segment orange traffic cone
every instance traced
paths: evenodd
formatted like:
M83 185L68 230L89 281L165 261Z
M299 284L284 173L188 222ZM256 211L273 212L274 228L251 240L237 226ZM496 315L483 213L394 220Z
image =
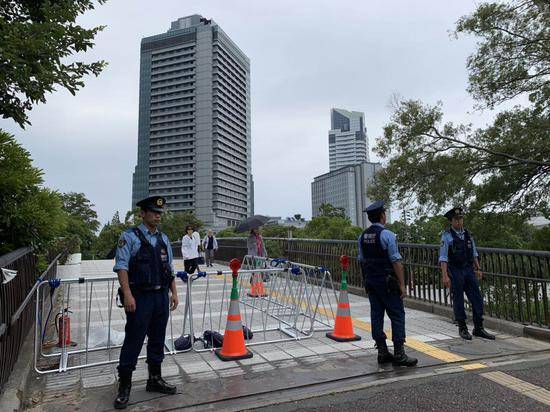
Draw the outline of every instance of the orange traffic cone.
M253 355L251 351L247 350L245 344L239 307L239 295L237 287L237 281L238 271L242 264L236 259L232 259L229 265L233 273L233 280L231 292L230 302L222 348L215 351L215 354L223 361L237 360L251 358Z
M261 273L255 273L252 275L252 279L250 291L247 296L254 297L266 297L267 295L264 288L263 277Z
M336 341L340 342L357 341L362 338L354 333L347 290L347 271L349 267L349 260L348 256L341 256L340 261L342 269L342 279L337 311L335 322L334 331L326 334L327 337Z

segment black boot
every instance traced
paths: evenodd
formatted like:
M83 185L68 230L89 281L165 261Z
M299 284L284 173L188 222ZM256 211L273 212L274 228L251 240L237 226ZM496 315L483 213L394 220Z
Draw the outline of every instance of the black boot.
M378 350L378 356L377 360L379 364L383 364L392 362L394 360L394 356L389 352L386 342L385 338L384 340L380 340L376 342L375 346Z
M119 386L117 396L114 402L114 409L125 409L128 403L131 389L131 383L132 371L119 371Z
M161 376L161 366L154 364L148 364L149 376L146 387L146 391L153 392L157 392L167 394L176 394L176 386L168 384Z
M477 325L476 324L473 330L473 334L474 336L490 340L495 340L495 335L493 335L489 333L483 328L483 324L481 323Z
M404 349L404 343L394 343L394 358L392 364L395 366L402 366L411 367L416 365L418 361L416 358L413 358L406 355Z
M466 340L472 340L472 336L469 332L465 320L461 320L457 321L459 328L459 333L460 337Z

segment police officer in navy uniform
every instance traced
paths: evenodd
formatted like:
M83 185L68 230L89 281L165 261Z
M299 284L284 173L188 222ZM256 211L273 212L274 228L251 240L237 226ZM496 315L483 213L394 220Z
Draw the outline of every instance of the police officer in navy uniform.
M451 224L450 228L442 233L439 262L441 266L443 284L452 291L454 317L458 324L459 334L463 339L471 340L473 336L469 333L466 323L466 315L464 305L464 292L468 298L472 307L474 328L472 335L494 341L495 336L487 332L483 327L483 301L478 282L482 275L477 251L474 240L470 232L463 227L464 221L464 213L462 207L455 207L447 212L444 216L448 219Z
M406 295L403 268L395 234L384 227L386 221L385 202L377 201L365 209L369 220L372 224L365 230L359 238L359 255L365 288L369 298L371 310L372 336L376 343L379 364L391 363L395 366L405 366L409 367L417 365L417 359L407 356L404 350L405 336L405 316L403 299ZM384 316L386 312L391 320L394 355L389 352L386 342L387 337L384 331Z
M120 236L117 249L114 270L118 275L120 286L120 293L126 314L125 339L121 350L118 368L119 380L119 390L113 406L117 409L125 409L130 396L132 373L135 369L144 340L147 335L147 360L149 375L146 387L147 391L168 394L176 394L176 387L165 382L161 374L161 365L164 355L165 332L170 310L177 309L178 299L172 264L172 251L168 237L158 230L166 199L159 196L152 196L138 202L142 223L138 227L127 230Z

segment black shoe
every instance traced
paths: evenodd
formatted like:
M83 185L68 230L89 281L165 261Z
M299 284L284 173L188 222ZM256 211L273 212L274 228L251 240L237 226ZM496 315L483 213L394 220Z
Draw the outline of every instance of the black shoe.
M125 409L128 403L131 390L131 373L119 373L119 386L116 399L115 398L114 405L114 409Z
M379 364L384 364L392 362L394 359L394 357L389 351L385 340L381 340L377 342L376 342L375 346L378 350L378 355L377 360Z
M457 322L459 327L459 333L460 337L466 340L472 340L472 336L469 332L465 320L461 320Z
M394 342L394 358L392 362L392 366L399 366L412 367L417 365L418 359L410 357L405 354L403 342L398 344Z
M146 391L151 392L157 392L165 394L175 394L177 389L175 385L171 385L166 382L161 376L161 369L160 365L148 364L149 372L149 378L146 385Z
M481 326L479 327L474 327L473 332L472 332L474 336L479 337L485 339L491 340L495 340L495 335L493 335L489 333Z

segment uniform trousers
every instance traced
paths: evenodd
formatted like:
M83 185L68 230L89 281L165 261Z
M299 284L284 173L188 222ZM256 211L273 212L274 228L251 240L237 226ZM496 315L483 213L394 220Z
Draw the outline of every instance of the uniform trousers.
M371 314L372 337L375 341L386 340L387 337L384 331L384 316L386 312L391 321L392 333L392 342L399 344L405 342L405 314L403 301L399 295L395 292L389 292L386 284L371 284L367 283L366 289L370 304Z
M120 355L118 371L132 371L136 369L137 359L141 351L145 337L147 336L147 363L158 365L162 363L164 356L165 333L169 315L169 301L167 288L153 291L144 291L132 288L132 294L136 303L136 308L135 312L126 312L127 319L125 329L125 336Z
M455 320L459 321L466 320L466 315L464 303L464 292L472 305L473 321L475 326L482 326L483 318L483 299L480 290L478 281L472 266L466 267L459 267L450 265L448 266L451 282L451 289L453 296L453 308Z

